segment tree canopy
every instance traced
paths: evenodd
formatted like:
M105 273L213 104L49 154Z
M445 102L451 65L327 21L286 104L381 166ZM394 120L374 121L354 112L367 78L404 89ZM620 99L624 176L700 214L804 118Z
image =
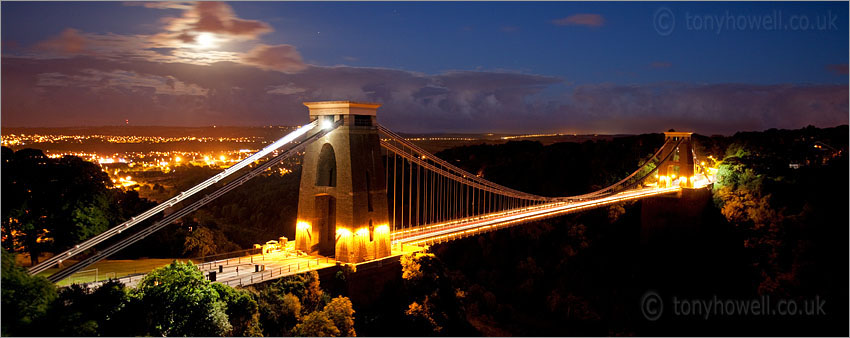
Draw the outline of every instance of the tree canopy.
M131 293L133 304L139 313L145 314L138 319L146 322L144 335L169 336L224 336L233 329L226 313L227 304L211 284L193 264L176 261L166 267L157 269L149 273Z
M74 156L66 156L56 159L47 157L40 149L22 149L15 152L3 146L2 151L2 201L0 205L2 215L3 246L14 252L28 252L34 264L41 252L62 250L102 232L111 226L150 206L149 202L139 199L136 192L110 188L112 183L107 174L97 165Z

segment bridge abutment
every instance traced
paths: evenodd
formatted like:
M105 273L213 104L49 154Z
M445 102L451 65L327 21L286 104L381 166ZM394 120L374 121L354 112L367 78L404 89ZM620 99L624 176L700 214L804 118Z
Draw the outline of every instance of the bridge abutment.
M650 247L673 242L688 242L688 239L698 235L704 223L703 216L706 209L711 201L711 188L690 189L686 188L674 195L660 196L642 200L641 215L641 243L645 246Z

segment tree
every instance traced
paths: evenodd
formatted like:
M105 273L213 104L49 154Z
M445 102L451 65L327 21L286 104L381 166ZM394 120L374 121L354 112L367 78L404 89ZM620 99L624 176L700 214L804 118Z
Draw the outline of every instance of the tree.
M61 242L77 243L94 236L108 229L109 225L108 215L109 205L107 195L98 195L90 202L79 202L75 204L70 213L71 217L70 222L72 226L68 230L68 239Z
M259 308L257 303L250 292L246 290L238 290L226 285L218 283L213 283L212 285L226 305L226 313L233 330L226 335L231 336L262 336L262 332L259 325Z
M293 333L295 336L308 337L332 337L339 336L340 332L333 322L324 311L314 311L304 317L304 320L294 328Z
M435 311L431 307L428 295L425 298L421 304L415 301L410 304L405 312L406 315L410 317L415 325L425 332L441 333L443 327L439 325L433 315Z
M318 274L315 270L310 272L299 274L282 279L272 285L280 294L291 293L299 299L305 311L310 312L320 310L329 299L328 295L324 293L320 286L320 282Z
M29 252L33 264L37 263L39 255L44 252L63 250L106 230L111 223L118 223L149 206L148 201L122 197L126 194L136 194L111 188L112 182L98 165L73 156L65 156L59 159L48 158L40 149L23 149L16 152L4 147L2 167L2 198L0 202L2 217L3 246L12 252Z
M274 292L273 289L267 288L258 294L258 302L260 310L260 319L264 333L268 336L280 336L289 335L291 331L301 320L302 308L300 300L291 293L281 294Z
M135 319L126 316L126 308L130 300L129 292L130 290L117 280L109 280L98 287L87 297L91 306L88 311L92 314L94 319L98 322L98 330L101 336L117 336L126 334L127 330L125 326L128 321L135 321Z
M416 335L429 335L445 333L445 327L460 327L459 323L464 322L464 311L461 301L465 293L454 286L445 265L432 253L415 253L402 257L402 269L405 288L408 298L408 307L405 313Z
M98 336L99 324L95 316L92 302L89 298L90 294L89 289L79 284L71 284L73 285L61 289L57 299L51 310L51 321L54 325L50 326L55 330L57 335L68 336Z
M356 332L354 326L354 310L351 301L346 297L339 296L331 300L328 294L321 289L318 274L314 271L280 279L279 281L262 286L249 288L256 297L259 307L261 325L266 336L304 335L309 336L332 336L336 335L355 336Z
M330 318L339 331L342 336L354 337L356 334L354 327L354 310L351 302L349 298L340 296L333 299L326 305L323 310L329 319Z
M172 336L222 336L233 330L226 313L226 305L210 282L204 279L203 273L191 263L184 263L176 261L167 266L154 270L145 277L131 294L136 301L135 305L140 313L144 314L140 319L144 321L143 335Z
M282 327L289 331L302 319L302 307L299 299L291 293L287 293L282 296L281 301L280 322Z
M2 324L2 335L6 336L13 335L31 335L30 329L32 324L45 316L51 304L57 296L56 287L44 277L32 276L22 267L16 264L14 254L7 252L4 247L2 251L2 271L0 271L0 278L2 278Z
M212 231L211 231L205 227L198 227L188 234L185 239L184 253L190 253L197 257L201 257L216 253L216 245Z
M423 254L412 254L408 255L401 256L402 274L402 278L405 280L417 280L422 278L422 274L421 267L417 258Z

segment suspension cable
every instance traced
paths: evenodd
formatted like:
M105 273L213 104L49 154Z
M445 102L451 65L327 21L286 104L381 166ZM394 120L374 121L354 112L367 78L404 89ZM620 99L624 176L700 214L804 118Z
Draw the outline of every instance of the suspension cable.
M275 150L303 135L317 126L318 122L314 121L290 133L254 154L197 185L158 205L128 220L91 238L76 245L72 248L56 255L28 269L29 274L34 275L47 270L61 261L72 257L94 246L167 209L225 178L248 165L264 157Z

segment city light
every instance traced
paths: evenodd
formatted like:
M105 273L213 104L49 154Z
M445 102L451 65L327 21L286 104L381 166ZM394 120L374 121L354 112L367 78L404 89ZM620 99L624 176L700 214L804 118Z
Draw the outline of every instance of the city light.
M556 133L552 133L554 134L529 134L525 135L505 136L501 137L502 140L507 140L523 138L547 137L561 136L564 134Z

